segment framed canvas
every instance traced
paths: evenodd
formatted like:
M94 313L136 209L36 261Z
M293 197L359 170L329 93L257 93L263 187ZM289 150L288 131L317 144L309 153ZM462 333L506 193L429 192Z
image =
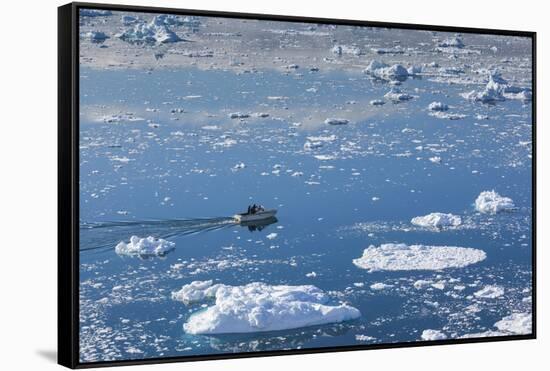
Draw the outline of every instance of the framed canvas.
M59 8L59 206L58 347L59 363L72 368L497 341L536 338L535 180L536 34L531 32L465 28L82 3L72 3Z

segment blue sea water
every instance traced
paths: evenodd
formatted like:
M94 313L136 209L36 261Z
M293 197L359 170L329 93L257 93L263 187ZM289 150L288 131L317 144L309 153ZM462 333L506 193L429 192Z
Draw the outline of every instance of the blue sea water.
M512 313L530 311L532 242L531 237L531 103L509 100L492 105L470 102L459 95L479 86L439 84L427 78L406 80L400 88L415 96L411 101L374 107L368 101L382 98L389 89L388 84L357 74L343 72L283 73L276 71L238 74L227 71L206 71L195 68L144 70L102 70L81 68L80 165L80 348L82 361L112 360L418 341L424 329L439 329L450 338L492 330L495 322ZM274 332L212 336L186 334L182 326L191 314L201 310L201 303L187 306L171 299L171 293L194 280L211 280L229 285L242 285L259 281L269 284L314 285L327 292L335 303L344 302L362 311L359 319L343 323ZM395 243L472 247L486 252L488 258L470 266L437 271L368 272L352 264L368 246ZM144 259L116 255L114 247L134 235L162 237L177 244L174 251L163 256ZM278 209L277 222L256 229L231 223L229 218L253 202ZM476 213L473 204L480 191L493 190L513 199L517 208L513 212L490 215ZM434 212L452 213L463 217L463 228L435 231L412 227L409 219ZM445 101L453 111L467 116L458 120L445 120L428 115L427 106L434 101ZM488 284L503 287L506 293L500 298L480 301L471 295ZM336 136L315 150L304 149L309 136ZM444 290L433 287L418 289L413 285L418 279L444 283ZM325 118L348 117L349 125L326 125ZM117 122L106 122L109 115L132 113ZM228 118L233 111L251 114L242 120ZM382 291L369 288L373 283L392 285ZM441 158L440 164L428 160L436 155ZM263 111L270 117L255 117Z

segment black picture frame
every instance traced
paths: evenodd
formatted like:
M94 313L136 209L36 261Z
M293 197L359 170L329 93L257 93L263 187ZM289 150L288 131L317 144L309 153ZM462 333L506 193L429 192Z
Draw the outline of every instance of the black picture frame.
M82 368L210 360L348 351L488 342L536 339L537 322L536 249L536 113L537 109L536 78L536 32L516 31L480 28L469 28L416 24L412 24L306 17L168 8L74 2L58 7L58 320L58 363L69 368ZM401 342L386 344L322 347L324 348L249 352L226 354L186 356L155 358L140 360L103 361L83 364L79 360L79 165L79 27L78 16L80 8L151 13L166 13L178 15L190 15L275 21L376 27L447 32L501 35L530 38L532 45L532 143L533 147L532 168L532 289L532 317L533 325L531 334L461 339L452 339L429 341Z

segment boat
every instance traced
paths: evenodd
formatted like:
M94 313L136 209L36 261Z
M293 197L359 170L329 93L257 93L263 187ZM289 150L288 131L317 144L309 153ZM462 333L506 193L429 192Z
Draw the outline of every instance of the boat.
M261 208L254 213L250 212L240 213L233 216L234 220L238 223L246 223L251 222L260 221L273 218L276 215L277 211L276 209L265 209Z

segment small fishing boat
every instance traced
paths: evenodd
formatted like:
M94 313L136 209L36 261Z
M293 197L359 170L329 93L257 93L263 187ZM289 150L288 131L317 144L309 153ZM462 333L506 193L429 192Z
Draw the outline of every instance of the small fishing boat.
M277 211L276 209L265 209L261 206L255 209L250 209L248 212L236 214L233 216L234 220L238 223L245 223L264 220L272 218L276 215Z

